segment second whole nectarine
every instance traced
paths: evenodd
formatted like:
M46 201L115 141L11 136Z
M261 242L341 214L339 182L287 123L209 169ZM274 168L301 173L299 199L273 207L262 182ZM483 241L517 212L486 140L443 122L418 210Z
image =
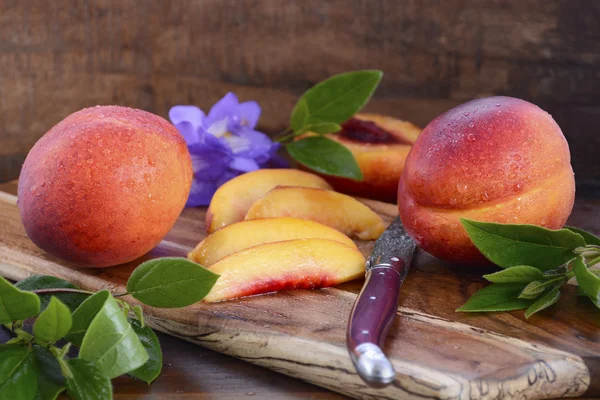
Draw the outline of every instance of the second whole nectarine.
M519 224L534 224L553 229L561 228L571 212L574 200L574 177L570 162L569 148L560 128L548 113L527 101L506 97L491 97L468 102L450 110L433 120L422 132L408 156L398 189L398 202L400 215L405 228L423 249L437 257L461 264L484 264L489 263L471 242L460 222L462 217L480 221Z
M174 126L162 118L145 111L117 106L98 106L75 112L57 124L36 143L27 156L21 172L18 188L18 204L25 229L32 241L42 249L67 261L90 267L106 267L128 262L145 254L158 244L175 223L187 200L192 180L192 165L185 141Z

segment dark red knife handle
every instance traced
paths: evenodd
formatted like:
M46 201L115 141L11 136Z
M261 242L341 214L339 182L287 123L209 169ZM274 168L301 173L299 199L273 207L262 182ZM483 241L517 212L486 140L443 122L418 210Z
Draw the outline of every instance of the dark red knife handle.
M393 368L381 351L390 328L397 312L400 289L407 272L407 267L403 261L394 257L389 263L379 264L367 269L365 284L355 303L349 321L347 343L353 361L359 373L364 380L376 386L382 386L390 383L394 374Z

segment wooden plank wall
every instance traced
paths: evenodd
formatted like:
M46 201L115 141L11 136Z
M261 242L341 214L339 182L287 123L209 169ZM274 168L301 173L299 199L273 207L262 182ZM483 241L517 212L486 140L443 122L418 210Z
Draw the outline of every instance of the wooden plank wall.
M600 133L600 2L585 0L228 0L0 0L0 180L15 178L29 148L49 128L70 113L87 106L99 104L119 104L146 109L164 116L172 104L187 103L206 108L230 90L243 99L258 99L264 110L260 123L262 129L272 134L283 128L296 98L314 83L336 73L352 69L375 68L385 70L384 80L368 109L405 118L423 126L434 117L452 106L473 98L495 94L510 95L530 100L550 111L562 127L571 146L576 177L580 186L598 185L600 178Z

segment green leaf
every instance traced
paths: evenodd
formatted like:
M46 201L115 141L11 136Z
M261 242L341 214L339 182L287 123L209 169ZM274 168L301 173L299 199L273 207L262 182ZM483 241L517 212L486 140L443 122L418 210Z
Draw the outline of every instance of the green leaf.
M54 355L45 347L33 345L34 365L38 375L36 400L55 400L61 392L65 390L65 384L66 382L61 372L60 366Z
M131 275L127 283L127 292L143 303L153 307L168 308L184 307L199 302L209 293L219 276L197 264L184 258L166 257L147 261L136 268Z
M290 125L296 134L306 125L312 125L326 122L341 123L349 119L367 103L378 85L383 75L381 71L371 70L349 72L337 75L319 83L307 91L298 101L291 114Z
M558 301L560 297L560 289L561 285L556 285L556 286L537 299L532 305L528 307L525 313L525 316L527 319L534 314L540 311L549 307Z
M534 301L527 299L520 299L519 296L525 284L520 283L494 283L474 293L463 306L456 310L460 312L480 312L503 311L507 311L528 308Z
M36 294L23 291L17 288L0 276L0 324L6 324L18 320L23 320L38 315L40 311L40 299Z
M291 143L286 146L289 155L297 161L315 171L329 175L339 176L356 180L363 180L363 175L352 153L343 145L325 137L315 136L299 140Z
M588 269L581 257L577 257L572 264L572 268L578 283L579 287L594 303L600 309L600 277Z
M586 246L587 245L600 245L600 237L594 235L584 230L574 227L573 227L568 226L564 228L567 229L582 236L584 238Z
M33 332L34 336L43 341L52 343L64 337L69 331L72 325L72 320L70 311L68 307L55 297L52 297L47 307L39 316L36 320L33 326Z
M517 266L511 267L492 274L483 275L484 278L493 283L528 283L540 279L544 279L544 274L538 269L530 266L521 265Z
M519 298L530 299L535 299L544 292L550 287L560 282L559 287L567 281L566 277L558 277L545 281L534 281L528 284L523 290L519 296Z
M462 224L475 246L490 260L501 267L506 268L517 265L529 265L544 271L560 266L574 258L573 250L579 246L583 246L585 242L582 236L567 229L552 230L532 225L516 225L479 222L466 219L461 219Z
M122 312L114 298L109 294L92 320L85 334L80 348L79 357L93 363L101 369L108 377L113 378L137 369L145 363L149 357L140 340Z
M103 290L89 297L72 313L72 326L69 332L66 336L66 340L72 343L76 346L80 347L82 343L85 333L96 315L110 296L110 292Z
M42 289L53 289L57 288L80 289L79 287L65 280L51 276L43 275L33 275L18 282L14 285L18 288L25 291L32 291ZM41 310L45 309L52 296L56 297L73 311L90 295L79 293L57 293L55 294L45 294L39 295L41 302Z
M309 131L314 132L320 134L325 134L338 132L343 128L338 123L328 122L321 123L310 125L305 126L302 133Z
M73 378L68 378L66 384L69 395L76 400L112 400L112 387L110 379L99 367L90 362L80 358L77 358L66 361Z
M37 375L34 366L32 354L28 348L18 344L12 344L8 345L0 345L0 398L14 400L25 400L34 399L37 389Z
M162 369L162 353L158 339L153 330L146 326L143 326L141 322L135 319L128 319L135 332L138 336L149 356L148 360L144 365L133 371L129 372L130 375L143 381L150 385L160 374Z

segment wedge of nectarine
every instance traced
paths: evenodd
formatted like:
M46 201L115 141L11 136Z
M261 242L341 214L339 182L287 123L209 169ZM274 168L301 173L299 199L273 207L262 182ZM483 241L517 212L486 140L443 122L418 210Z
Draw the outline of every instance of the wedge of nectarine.
M221 275L204 301L213 302L245 296L291 289L313 289L331 286L363 276L365 267L364 257L357 249L335 241L324 239L298 239L286 241L269 243L249 248L227 256L211 266L210 271Z
M310 173L293 169L262 169L241 175L225 183L217 190L212 199L206 214L206 231L210 233L229 224L243 220L247 211L252 204L273 188L279 185L290 185L330 189L332 188L325 180L318 176Z
M349 196L329 190L315 188L280 186L268 192L263 198L258 200L251 206L246 215L246 219L281 217L293 217L315 221L336 229L349 236L365 240L377 239L385 229L382 219L366 205Z
M312 221L287 217L281 218L266 218L243 221L229 225L214 232L200 243L196 247L188 256L189 259L206 267L229 255L247 248L267 243L296 239L311 238L321 238L339 242L356 249L355 243L348 237L337 230L325 225Z
M339 177L322 175L333 187L337 191L355 196L370 198L395 203L396 201L398 183L407 157L412 145L416 140L422 129L411 123L388 116L376 114L358 114L344 123L340 132L328 136L329 138L342 144L352 152L363 174L364 179L360 181Z

